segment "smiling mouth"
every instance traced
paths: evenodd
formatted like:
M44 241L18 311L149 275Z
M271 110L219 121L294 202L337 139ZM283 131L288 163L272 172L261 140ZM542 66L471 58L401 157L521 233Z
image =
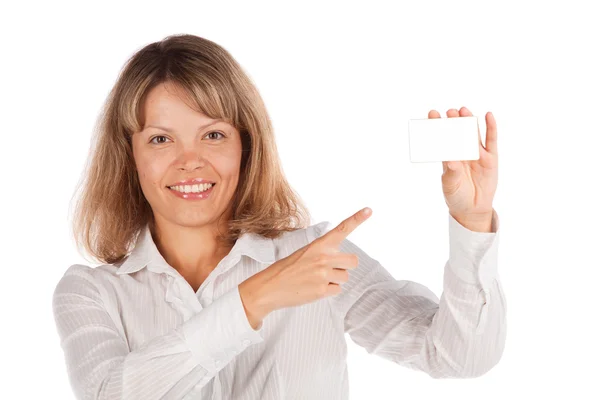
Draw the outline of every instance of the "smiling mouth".
M213 183L204 190L195 190L185 191L184 188L186 186L199 186L201 185L197 185L171 186L166 186L167 189L175 191L182 193L203 193L211 189L215 186L216 186L216 183Z

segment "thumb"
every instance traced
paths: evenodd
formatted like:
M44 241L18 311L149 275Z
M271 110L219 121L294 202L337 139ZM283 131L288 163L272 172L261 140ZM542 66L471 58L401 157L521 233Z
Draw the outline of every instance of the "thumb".
M444 161L442 162L443 166L443 172L445 173L449 170L451 171L449 172L455 171L459 168L460 162L456 161Z
M459 166L460 166L460 162L456 161L449 161L447 165L450 170L454 171L458 170Z

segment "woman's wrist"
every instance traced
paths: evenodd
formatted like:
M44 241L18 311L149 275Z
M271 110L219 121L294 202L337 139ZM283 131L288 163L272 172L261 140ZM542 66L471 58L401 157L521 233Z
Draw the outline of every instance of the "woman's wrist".
M256 330L263 320L271 311L260 292L258 289L256 278L253 276L239 284L239 290L246 315L251 326Z

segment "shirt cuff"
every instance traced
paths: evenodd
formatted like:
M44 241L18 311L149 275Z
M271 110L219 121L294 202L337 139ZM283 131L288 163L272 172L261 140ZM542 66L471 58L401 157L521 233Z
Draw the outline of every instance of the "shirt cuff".
M499 219L496 210L493 208L492 225L491 232L474 232L462 226L449 212L449 266L456 276L465 282L472 284L479 284L485 289L489 288L498 273L498 252L499 230Z
M239 284L236 287L216 299L208 306L182 324L181 329L185 340L189 346L197 363L214 374L226 365L238 354L251 345L264 341L263 321L257 330L253 329L249 322L244 309L239 290Z

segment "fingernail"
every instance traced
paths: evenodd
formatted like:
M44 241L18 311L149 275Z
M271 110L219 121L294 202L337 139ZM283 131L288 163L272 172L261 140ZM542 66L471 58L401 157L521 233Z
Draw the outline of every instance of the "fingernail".
M372 211L369 207L367 207L362 210L363 212L363 214L367 215L371 214L371 210Z

